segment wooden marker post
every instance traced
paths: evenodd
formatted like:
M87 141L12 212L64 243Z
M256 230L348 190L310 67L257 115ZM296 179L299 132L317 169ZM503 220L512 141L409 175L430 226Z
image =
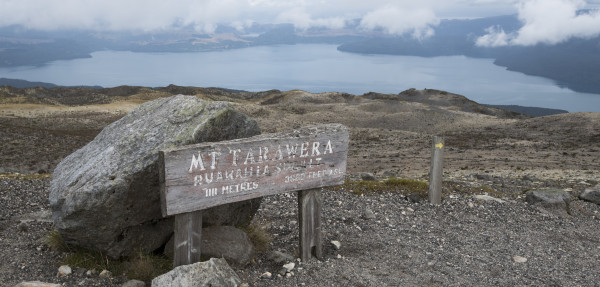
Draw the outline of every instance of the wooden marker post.
M435 204L441 204L442 177L443 155L444 139L435 135L433 138L432 151L432 156L430 174L429 197L429 202Z
M192 145L159 151L160 165L161 202L163 217L175 215L175 266L194 263L200 260L202 216L202 210L219 205L287 192L299 191L298 203L299 211L300 246L302 260L306 261L313 255L320 257L322 253L321 216L322 196L318 188L342 184L345 177L349 136L346 128L338 123L311 127L306 127L286 133L265 134L245 139Z
M321 191L316 189L304 190L298 192L300 245L300 259L305 262L314 255L317 259L322 259L322 244L321 221L322 197Z

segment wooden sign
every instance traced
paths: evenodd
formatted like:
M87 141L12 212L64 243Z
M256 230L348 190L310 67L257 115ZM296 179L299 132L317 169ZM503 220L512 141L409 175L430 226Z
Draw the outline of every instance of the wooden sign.
M342 184L345 176L349 136L346 128L338 123L302 128L290 132L260 135L250 138L228 141L192 145L160 151L160 170L162 213L166 216L201 210L215 206L280 193L312 189L327 186Z

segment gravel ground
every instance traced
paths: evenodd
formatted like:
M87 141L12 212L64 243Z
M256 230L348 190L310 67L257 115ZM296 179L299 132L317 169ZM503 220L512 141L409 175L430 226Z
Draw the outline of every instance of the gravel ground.
M323 190L324 205L323 212L324 258L307 262L295 261L296 265L289 275L279 277L283 264L270 259L274 250L296 257L298 253L297 199L295 193L282 194L266 198L254 221L271 235L270 249L258 253L253 264L234 268L243 281L251 286L495 286L599 286L600 276L595 267L600 260L600 206L572 198L571 215L566 217L555 216L527 204L521 196L511 196L503 203L473 200L472 188L476 181L454 181L452 191L445 190L443 205L435 206L422 202L413 202L401 193L357 194L343 190ZM71 286L120 286L128 280L120 275L109 279L85 276L85 270L75 270L71 276L58 278L56 274L60 258L65 255L49 249L45 241L53 226L49 219L47 200L49 178L6 178L0 178L0 271L0 286L13 286L19 282L37 280ZM273 273L272 279L260 279L264 271ZM334 239L342 244L338 251L331 243ZM583 186L575 186L573 194L578 193ZM521 180L506 181L521 183Z
M376 100L337 93L313 94L297 91L267 93L265 98L241 98L218 90L211 98L237 102L236 107L256 119L264 132L276 132L309 125L337 122L350 127L350 146L348 160L348 174L372 173L379 178L389 175L426 181L430 163L431 136L438 135L445 137L444 172L444 197L442 205L436 206L410 201L401 193L365 194L361 196L345 190L324 190L323 226L324 256L321 261L297 262L291 274L279 277L284 262L274 262L272 255L276 250L297 258L298 249L297 202L295 193L267 197L253 221L272 237L268 251L258 253L253 263L245 268L234 267L242 280L250 286L538 286L600 286L597 265L600 261L600 206L577 200L577 195L586 188L597 185L600 178L600 113L577 113L529 119L496 117L472 112L469 107L456 102L449 106L401 100ZM88 276L80 269L65 277L56 277L59 262L66 254L50 250L45 241L53 227L48 210L49 176L6 176L6 172L49 173L66 156L87 143L105 126L117 119L142 101L165 95L161 93L128 95L127 101L104 105L92 105L98 96L85 96L72 106L39 103L43 95L22 96L38 106L17 103L17 97L0 98L0 161L0 287L36 280L70 286L121 286L127 279L118 275L104 279L96 275ZM523 197L524 191L546 187L565 189L571 193L571 215L563 217L555 216L527 204ZM506 196L504 203L474 200L472 195L486 193L498 197ZM272 279L259 279L265 271L273 274ZM334 239L342 244L338 251L331 243ZM431 98L444 100L443 94Z

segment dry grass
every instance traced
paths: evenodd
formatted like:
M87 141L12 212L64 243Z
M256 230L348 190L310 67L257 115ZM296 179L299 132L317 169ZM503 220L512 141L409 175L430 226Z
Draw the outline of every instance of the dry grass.
M171 270L172 268L172 261L163 255L156 255L149 253L139 252L128 260L115 260L110 258L101 252L88 250L78 247L70 246L64 242L58 231L54 230L47 235L46 240L46 244L53 250L60 251L66 253L59 264L63 265L67 265L73 268L82 268L99 271L107 270L116 275L125 275L130 279L136 279L149 283L154 278Z
M428 192L429 186L426 182L410 179L391 178L384 181L366 181L362 180L356 181L346 180L343 185L336 187L357 194L379 193L386 192L399 192L406 195L414 193L422 194L426 196Z
M241 227L239 228L244 231L247 235L257 251L266 251L268 248L272 240L271 236L267 231L256 224L252 222L249 226Z
M51 178L53 174L31 174L11 173L0 173L0 178L22 179L38 179Z
M149 283L153 280L152 279L162 274L166 273L172 269L172 261L164 256L156 255L142 252L138 252L138 254L130 260L126 266L128 278L140 280Z

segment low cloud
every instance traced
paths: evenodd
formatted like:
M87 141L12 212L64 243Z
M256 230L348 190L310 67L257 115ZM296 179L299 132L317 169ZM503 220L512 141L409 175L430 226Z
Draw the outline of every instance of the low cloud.
M387 33L396 35L411 34L414 38L421 39L432 36L435 33L433 27L439 25L439 20L433 11L429 9L416 8L410 9L404 9L394 6L387 6L368 13L363 17L360 23L360 27L367 30L382 29Z
M572 38L592 38L600 35L600 10L583 10L586 6L586 2L581 0L524 0L518 6L519 18L524 25L517 31L512 33L507 33L499 27L491 27L486 30L487 34L481 37L476 40L476 46L491 47L513 45L519 45L526 46L535 45L540 43L553 45L566 41Z
M186 26L192 26L198 31L210 33L214 32L218 23L230 23L236 20L248 5L247 1L227 0L205 0L201 1L187 0L174 1L152 0L131 0L125 1L91 0L86 1L74 0L47 1L25 0L3 0L0 6L0 26L21 25L29 29L46 30L72 29L109 30L130 30L147 31L166 30Z
M312 27L324 27L334 29L339 29L345 27L345 19L341 17L318 18L314 18L302 8L295 8L290 10L285 11L278 15L276 21L280 23L290 23L294 25L297 29L305 30Z

